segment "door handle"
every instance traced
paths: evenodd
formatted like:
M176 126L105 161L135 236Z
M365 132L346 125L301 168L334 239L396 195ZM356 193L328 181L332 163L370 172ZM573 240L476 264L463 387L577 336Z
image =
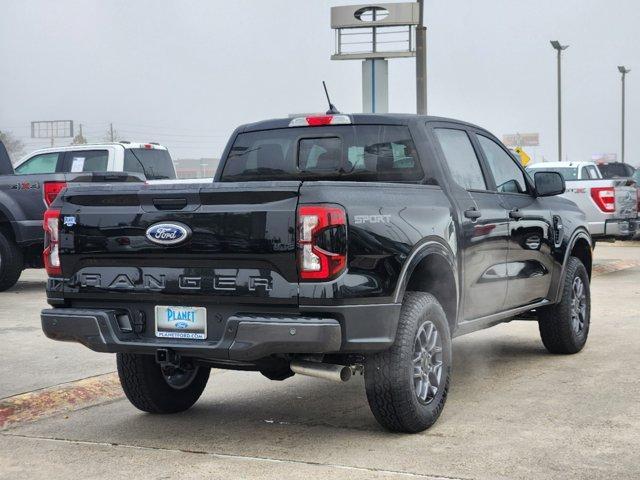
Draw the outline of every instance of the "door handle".
M464 216L469 219L475 220L481 217L482 215L480 211L475 207L470 208L464 211Z
M524 215L519 209L515 208L509 212L509 216L511 219L518 220L522 219L524 216Z

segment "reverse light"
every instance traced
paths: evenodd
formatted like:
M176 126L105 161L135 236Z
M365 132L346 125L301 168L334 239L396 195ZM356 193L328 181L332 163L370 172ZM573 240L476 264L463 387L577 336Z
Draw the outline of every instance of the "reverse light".
M342 125L351 124L351 119L346 115L312 115L304 117L297 117L291 120L289 127L309 127L332 125Z
M615 212L615 192L614 187L592 187L591 190L591 196L594 201L600 210L604 212Z
M48 181L43 183L43 195L44 201L46 206L49 207L57 197L60 192L67 186L66 182L62 181Z
M298 228L298 250L300 278L304 280L328 280L339 274L346 267L346 214L344 208L334 205L303 205L298 208L297 222Z
M49 209L45 211L43 225L45 235L43 257L45 268L49 276L56 276L62 273L61 269L59 251L59 232L60 210L54 209Z

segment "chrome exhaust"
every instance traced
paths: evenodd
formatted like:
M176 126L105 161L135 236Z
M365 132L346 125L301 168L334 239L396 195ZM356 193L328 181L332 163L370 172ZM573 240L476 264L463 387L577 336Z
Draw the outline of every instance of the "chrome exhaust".
M329 364L314 362L297 360L293 360L290 364L290 368L294 373L328 380L341 383L347 381L351 378L352 374L351 368L343 365Z

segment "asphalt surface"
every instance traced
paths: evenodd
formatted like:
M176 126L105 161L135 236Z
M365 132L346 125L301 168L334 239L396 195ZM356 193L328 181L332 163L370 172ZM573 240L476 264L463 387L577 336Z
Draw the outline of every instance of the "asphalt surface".
M637 378L640 356L640 247L614 247L599 244L595 253L600 265L614 265L620 270L597 275L592 282L592 323L589 341L582 353L571 356L552 356L543 349L535 322L514 322L455 339L453 384L445 410L435 427L418 435L392 435L380 429L369 411L360 376L343 386L298 376L283 382L271 382L255 373L215 371L202 398L191 411L172 416L155 416L139 413L124 399L113 399L46 418L14 424L0 433L0 478L166 478L254 478L258 479L313 478L451 478L455 479L540 478L640 478L640 383ZM0 398L115 370L113 357L88 351L77 345L49 341L40 334L38 312L45 304L41 290L44 278L40 272L31 272L16 290L0 294L0 338L4 340L4 360L0 365Z

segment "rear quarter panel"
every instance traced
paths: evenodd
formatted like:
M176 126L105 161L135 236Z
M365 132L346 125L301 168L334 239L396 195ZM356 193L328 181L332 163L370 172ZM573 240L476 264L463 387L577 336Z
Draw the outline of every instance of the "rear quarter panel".
M439 242L455 257L457 251L456 240L456 229L451 204L440 187L431 185L355 182L305 182L300 189L300 204L311 203L329 203L342 205L347 212L348 230L348 263L346 271L335 280L324 283L300 283L299 305L334 305L365 303L392 303L398 287L403 266L416 248L429 237Z

